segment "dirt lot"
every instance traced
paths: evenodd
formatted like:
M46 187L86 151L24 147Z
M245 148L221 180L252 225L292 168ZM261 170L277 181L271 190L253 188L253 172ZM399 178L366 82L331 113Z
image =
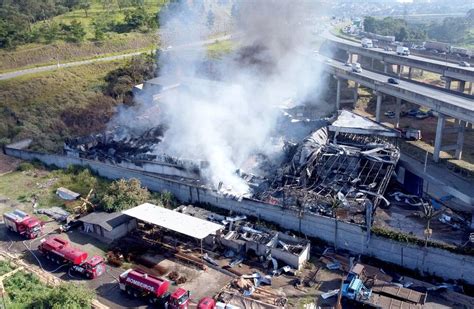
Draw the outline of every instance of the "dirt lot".
M403 141L401 146L404 152L414 157L424 160L424 155L427 151L431 154L429 158L431 161L434 148L434 142L436 133L437 117L431 117L421 120L411 117L400 117L400 128L412 128L421 130L422 134L422 140L418 141ZM474 173L474 130L471 128L466 128L462 160L455 160L453 157L454 153L441 152L441 157L448 165L453 165ZM356 107L355 111L364 116L375 119L375 99L371 97L369 93L364 90L360 90L361 95ZM394 127L394 119L389 118L383 114L386 112L395 110L395 100L391 97L383 97L381 112L381 122L386 125ZM443 133L443 145L455 144L457 140L457 134L453 133ZM410 103L403 102L401 111L408 111L414 108L418 108L418 106ZM447 119L445 127L447 129L456 125L453 119Z
M14 157L7 156L0 152L0 176L4 175L6 173L13 171L17 168L21 161L20 159L12 158Z

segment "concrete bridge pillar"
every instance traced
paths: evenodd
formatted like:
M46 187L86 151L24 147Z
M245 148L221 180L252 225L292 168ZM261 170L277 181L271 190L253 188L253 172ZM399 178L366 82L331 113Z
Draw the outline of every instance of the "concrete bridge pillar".
M388 70L388 64L386 63L384 63L384 74L387 74Z
M449 90L450 88L451 90L451 85L452 79L447 77L444 77L445 81L445 88Z
M376 96L377 96L376 109L376 121L379 122L380 122L381 105L382 101L382 93L378 92L375 92Z
M459 81L458 90L458 91L463 92L465 91L465 86L466 82L464 81Z
M412 79L412 74L413 68L411 67L409 67L408 75L408 79Z
M401 76L403 72L403 68L404 69L403 65L397 65L397 73L398 77L402 77Z
M442 135L444 130L445 122L445 115L439 113L438 118L435 140L434 150L433 157L434 161L437 162L439 161L441 148L442 144Z
M466 126L466 122L460 120L459 123L458 133L456 147L455 157L458 161L459 160L462 158L462 154L464 141L464 135Z
M358 93L359 83L355 82L354 89L354 107L357 102L358 98Z
M401 98L396 97L398 98L396 98L395 117L395 128L399 128L400 121L401 105Z
M336 78L336 84L337 82L336 91L336 110L338 110L340 109L341 99L341 80L338 78Z

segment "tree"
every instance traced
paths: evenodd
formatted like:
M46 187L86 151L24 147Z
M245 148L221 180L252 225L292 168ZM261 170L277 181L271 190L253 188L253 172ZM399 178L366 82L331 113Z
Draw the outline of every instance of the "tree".
M69 25L65 24L60 25L65 35L65 39L66 41L75 42L81 42L84 38L86 34L85 30L80 21L74 20L73 19Z
M209 10L207 16L207 25L210 30L214 25L215 20L215 16L213 12L211 11L213 10Z
M60 28L57 23L53 22L52 22L44 24L41 28L41 31L42 35L45 40L46 43L50 43L57 39L59 37L60 29Z
M395 35L397 41L402 42L407 39L408 35L407 31L405 27L401 27L399 31L396 35L396 37Z
M85 13L86 17L88 17L88 10L90 9L91 5L91 1L89 0L80 0L77 6L79 7L77 8L83 9Z
M125 23L129 29L133 30L147 25L149 17L144 7L138 7L134 9L135 10L125 12Z
M133 178L129 180L121 179L110 184L103 197L101 203L104 210L108 212L113 212L125 210L136 206L145 202L150 199L150 195L149 191L145 188L141 187L141 184L139 180Z
M375 18L370 16L366 16L364 19L364 31L367 32L376 33L376 20Z

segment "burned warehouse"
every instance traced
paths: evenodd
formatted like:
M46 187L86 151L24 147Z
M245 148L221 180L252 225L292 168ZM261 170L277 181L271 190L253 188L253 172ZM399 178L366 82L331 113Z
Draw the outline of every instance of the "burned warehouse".
M113 126L106 132L92 136L67 140L64 149L67 155L95 160L155 174L194 185L204 186L226 197L240 200L247 198L296 210L303 210L327 216L347 219L354 223L363 224L371 221L377 207L390 204L383 196L393 174L400 155L396 142L399 132L348 111L338 111L336 115L319 114L310 106L292 105L290 99L285 106L276 108L280 116L270 139L277 151L270 153L255 152L249 155L233 173L247 188L244 192L236 190L224 181L212 181L206 177L208 168L214 162L192 158L183 158L168 154L162 145L172 143L167 138L167 128L165 124L152 127L133 127ZM160 101L168 92L185 91L189 87L173 82L173 87L160 86L163 94L152 100L148 107L148 113L162 111ZM145 124L146 113L135 113L135 122ZM212 88L217 89L222 86L217 82L212 82ZM183 84L195 82L188 78ZM196 84L203 83L199 79Z

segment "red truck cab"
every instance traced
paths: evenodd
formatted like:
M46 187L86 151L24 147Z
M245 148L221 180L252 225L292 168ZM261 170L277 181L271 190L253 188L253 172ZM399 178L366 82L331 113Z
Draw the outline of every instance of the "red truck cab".
M6 213L3 215L4 223L8 229L21 235L28 239L33 239L37 237L41 234L42 230L42 226L43 224L40 220L33 216L31 216L24 212L20 210L15 210L10 213Z
M182 288L178 288L175 292L171 294L168 305L170 309L187 309L189 305L190 292Z
M94 279L102 275L105 271L105 262L103 258L99 256L94 256L94 257L87 261L79 265L73 265L71 269L86 276L86 277L90 279Z
M205 297L200 300L198 304L197 309L215 309L216 307L216 302L214 299L209 297Z

